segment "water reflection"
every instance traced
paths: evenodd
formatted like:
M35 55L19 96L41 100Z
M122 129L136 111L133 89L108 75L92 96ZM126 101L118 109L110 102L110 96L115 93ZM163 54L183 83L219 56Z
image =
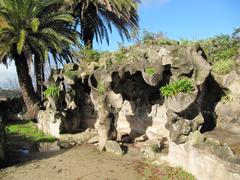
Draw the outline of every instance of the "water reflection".
M38 153L39 152L43 152L56 151L60 150L60 146L58 146L58 142L56 141L51 143L47 142L43 142L39 143Z

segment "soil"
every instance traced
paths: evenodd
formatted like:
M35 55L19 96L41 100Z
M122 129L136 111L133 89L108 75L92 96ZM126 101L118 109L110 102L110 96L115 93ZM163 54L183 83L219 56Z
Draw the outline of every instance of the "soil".
M67 150L51 151L47 153L38 153L30 154L27 162L10 167L4 169L0 171L0 179L13 180L71 180L125 180L146 179L140 169L145 169L141 166L140 168L141 160L141 154L138 148L134 147L129 148L128 153L122 156L118 156L113 154L104 152L100 153L96 148L90 145L83 145ZM151 173L148 175L151 176Z

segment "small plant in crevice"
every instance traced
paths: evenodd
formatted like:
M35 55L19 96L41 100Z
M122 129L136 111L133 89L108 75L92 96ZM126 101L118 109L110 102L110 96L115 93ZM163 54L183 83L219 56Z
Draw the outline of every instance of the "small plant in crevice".
M44 96L47 97L59 97L60 93L60 88L58 86L54 85L50 85L43 93Z
M103 83L101 82L99 83L98 84L97 89L99 94L103 95L106 91L106 89Z
M160 90L161 94L165 97L169 97L174 96L181 92L188 93L192 92L194 89L192 80L188 78L182 78L184 79L180 79L163 87L160 88Z
M224 104L229 103L234 101L234 96L231 94L228 94L224 95L221 99L221 100Z
M213 72L217 73L218 74L222 74L222 75L230 73L234 68L235 62L234 64L234 60L228 59L226 60L222 60L218 61L213 64Z
M77 76L77 72L75 71L65 71L63 74L68 77L71 78L75 78L73 77Z
M146 68L145 69L145 73L150 76L154 76L152 75L156 74L156 71L154 67L148 67Z

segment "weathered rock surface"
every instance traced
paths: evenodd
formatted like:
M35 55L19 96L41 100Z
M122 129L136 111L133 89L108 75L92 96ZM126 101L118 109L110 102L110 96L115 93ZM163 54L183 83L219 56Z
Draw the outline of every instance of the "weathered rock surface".
M65 144L69 144L71 146L77 145L81 145L83 143L88 142L88 140L93 139L91 138L96 137L97 134L96 130L87 130L85 131L80 133L70 134L61 134L59 138L59 141L65 143Z
M228 162L221 159L212 153L205 149L199 149L187 144L176 145L175 143L171 142L169 144L168 155L166 156L160 156L158 160L162 161L163 160L168 162L172 165L177 167L181 167L185 170L192 173L197 179L202 180L216 179L221 180L231 179L232 180L236 180L240 178L240 165L235 163Z
M145 142L144 143L141 148L141 153L144 155L142 156L148 160L153 161L154 161L159 154L161 150L161 145L159 140L148 140Z
M37 120L38 118L38 124L37 124L39 129L43 131L45 133L53 136L54 137L58 138L60 137L61 125L64 121L65 119L64 115L60 112L55 111L50 109L44 111L40 111L38 114Z
M196 100L198 92L196 89L194 92L190 93L180 93L175 96L169 97L166 98L166 104L167 108L173 111L174 112L179 113L185 110L186 109Z
M123 155L124 153L121 148L119 144L115 141L108 140L105 145L106 151L112 153L113 153L117 155Z

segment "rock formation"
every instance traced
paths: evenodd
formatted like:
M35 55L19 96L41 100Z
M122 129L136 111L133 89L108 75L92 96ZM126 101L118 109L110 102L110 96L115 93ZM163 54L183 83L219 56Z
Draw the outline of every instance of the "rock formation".
M230 128L236 131L240 129L240 90L240 68L239 59L236 60L236 67L231 73L224 75L216 74L211 71L212 67L197 51L194 47L190 47L179 45L166 46L146 45L143 44L138 46L127 48L122 51L123 55L119 57L117 53L109 53L102 56L98 62L74 64L66 64L62 70L58 70L51 74L51 79L52 83L57 84L61 89L60 95L57 99L53 100L49 98L43 111L39 112L38 118L39 128L49 134L59 137L61 132L72 132L89 128L95 128L98 132L99 149L102 151L113 140L123 142L134 142L148 139L149 141L163 143L163 139L167 139L169 143L169 152L165 159L175 166L181 165L187 170L191 171L194 175L198 175L199 171L192 170L190 167L194 162L184 161L184 158L190 159L194 159L193 155L206 160L198 163L209 163L210 169L214 167L217 163L229 164L234 167L238 167L236 157L232 157L231 162L223 158L218 157L213 160L208 160L205 156L201 154L199 149L200 145L209 155L215 153L211 151L211 146L204 144L206 139L199 134L218 128ZM171 96L165 96L160 92L160 88L184 78L190 79L193 85L191 92L178 92ZM239 177L240 172L238 168L231 174L224 164L223 168L232 178ZM219 145L218 148L224 151L229 148L227 145L223 147ZM197 168L201 169L201 173L204 167L201 167L196 164ZM178 162L177 157L183 155ZM197 143L199 147L194 147ZM218 171L222 171L222 166ZM200 155L196 155L199 151Z

